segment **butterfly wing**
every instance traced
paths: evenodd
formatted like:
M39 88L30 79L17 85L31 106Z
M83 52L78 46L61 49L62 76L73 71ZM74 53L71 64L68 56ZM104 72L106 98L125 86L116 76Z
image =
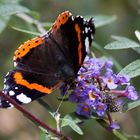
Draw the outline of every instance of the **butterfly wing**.
M14 55L15 70L11 71L5 78L4 93L8 95L19 103L28 103L31 101L44 95L52 93L54 89L58 87L64 82L69 82L76 77L76 75L88 51L92 41L94 32L94 25L92 19L88 21L79 16L74 18L72 17L71 13L66 11L59 15L53 26L48 33L44 35L31 40L26 42L18 48ZM3 99L1 99L1 107L9 107L12 105Z

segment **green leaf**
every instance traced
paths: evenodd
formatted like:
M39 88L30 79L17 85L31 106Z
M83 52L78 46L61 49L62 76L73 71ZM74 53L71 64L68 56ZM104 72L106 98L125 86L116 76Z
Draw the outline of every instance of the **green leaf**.
M112 35L111 37L115 40L120 41L122 41L128 39L128 38L121 36ZM130 40L130 39L129 38L129 40Z
M0 0L0 4L16 4L20 2L22 0Z
M126 75L130 77L131 78L133 78L139 75L140 75L140 59L137 60L131 63L124 68L118 73L121 75Z
M140 105L140 100L138 100L136 101L130 102L125 104L123 107L123 111L125 112L130 110Z
M138 48L137 46L136 48L132 48L133 50L139 54L140 54L140 47Z
M116 16L112 16L100 15L95 15L97 16L92 16L94 17L95 25L96 28L107 25L113 22L117 19Z
M119 49L126 49L131 48L140 47L140 44L128 38L119 36L112 36L113 39L118 40L113 42L112 42L108 44L103 48L112 50L116 49L114 50Z
M139 42L140 42L140 31L136 30L135 32L135 36L136 36Z
M80 128L76 123L80 122L82 121L74 116L70 115L66 115L62 120L62 122L61 127L68 126L69 126L76 132L81 135L83 135L83 133L81 129Z
M40 18L40 14L38 12L34 11L31 11L27 14L29 15L34 19L39 20Z
M128 140L125 136L118 131L116 130L114 130L113 133L119 140Z
M113 60L115 66L118 72L119 71L123 68L122 67L118 61L112 56L110 56L112 55L108 53L108 51L98 44L99 43L93 42L92 45L92 49L96 48L94 49L96 49L104 55L105 55Z
M31 11L27 8L23 6L16 4L3 4L1 5L0 6L0 16L6 16L15 14L24 12L28 12Z
M46 28L46 29L50 29L52 27L53 23L51 22L45 22L41 24L43 25L42 26Z
M42 133L41 136L40 140L52 140L50 135L48 134Z
M36 36L40 36L41 34L37 32L30 31L23 29L15 27L13 27L11 28L17 31L19 31L24 33L31 34Z
M10 18L9 16L5 16L4 18L4 16L0 16L0 33L4 30Z

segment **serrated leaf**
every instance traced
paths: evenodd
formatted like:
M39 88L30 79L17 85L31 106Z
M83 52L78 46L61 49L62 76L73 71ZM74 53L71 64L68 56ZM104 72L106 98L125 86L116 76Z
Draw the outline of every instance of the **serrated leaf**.
M80 121L77 117L77 119L72 117L73 116L67 115L62 119L62 122L61 127L68 126L69 126L76 132L81 135L83 135L83 133L79 126L75 123L78 123Z
M137 60L131 63L124 68L118 73L121 75L126 75L130 77L131 78L133 78L140 75L140 59Z
M99 27L107 25L115 21L117 18L116 16L112 16L100 15L96 15L98 16L94 16L95 26L96 28L100 28Z
M128 38L119 36L112 36L113 39L118 40L113 42L112 42L108 44L103 48L112 50L116 49L114 50L119 49L126 49L131 48L140 47L140 44Z
M23 29L15 27L13 27L11 28L17 31L19 31L24 33L31 34L36 36L40 36L41 34L37 32L30 31Z
M140 105L140 100L135 101L131 102L130 102L124 105L123 107L123 111L125 111L125 112L130 110Z
M3 17L4 16L0 16L0 33L4 30L10 18L9 16Z
M4 4L0 5L0 15L2 16L6 16L15 14L23 12L27 12L31 11L27 8L23 6L16 4Z

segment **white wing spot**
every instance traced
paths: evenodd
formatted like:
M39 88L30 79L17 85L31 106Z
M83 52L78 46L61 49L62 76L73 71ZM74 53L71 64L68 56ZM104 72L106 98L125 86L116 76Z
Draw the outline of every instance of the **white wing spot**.
M19 87L15 87L16 91L18 88Z
M4 83L6 83L6 78L4 78Z
M16 98L21 102L26 104L27 103L31 102L31 98L27 97L25 94L21 93L19 96L18 94Z
M85 33L88 33L88 29L89 28L85 27Z
M4 83L4 89L6 89L6 85Z
M7 77L9 75L9 71L6 75Z
M94 37L92 33L91 35L91 39L95 38Z
M89 53L89 41L88 37L86 37L85 42L86 52Z
M11 90L9 92L10 97L11 96L15 95L15 92Z
M10 103L8 104L11 106L6 109L10 109L14 107L14 105Z
M17 65L16 61L15 63L14 61L14 67L18 66Z

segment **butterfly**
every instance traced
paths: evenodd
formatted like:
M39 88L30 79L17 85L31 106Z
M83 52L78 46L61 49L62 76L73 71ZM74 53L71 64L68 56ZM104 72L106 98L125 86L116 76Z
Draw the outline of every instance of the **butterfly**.
M65 11L60 14L49 31L42 35L27 41L23 44L15 51L13 60L15 68L7 73L4 80L4 84L3 93L8 95L18 103L21 104L25 104L45 95L51 94L54 90L62 85L62 83L69 83L73 81L77 76L78 71L80 68L86 56L89 52L92 41L93 40L95 31L94 22L92 18L88 20L84 19L82 16L78 16L74 17L69 11ZM4 98L0 97L0 108L7 108L12 107L12 104L7 101Z

